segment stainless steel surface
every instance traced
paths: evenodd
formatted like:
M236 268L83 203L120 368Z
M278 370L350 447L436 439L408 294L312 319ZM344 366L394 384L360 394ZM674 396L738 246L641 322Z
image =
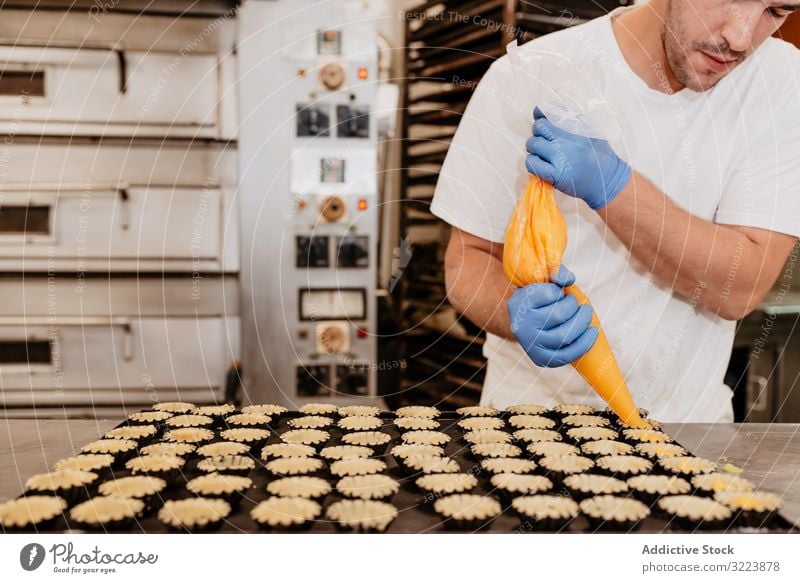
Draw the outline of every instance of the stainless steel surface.
M777 494L783 498L783 516L800 527L800 424L783 424L751 423L747 424L665 424L665 431L696 455L714 460L723 460L743 469L743 476L752 481L757 487Z
M781 495L784 503L782 514L796 525L800 526L800 424L667 424L664 429L695 454L710 459L727 461L743 469L743 476L754 482L757 487ZM59 458L72 455L84 444L99 437L119 422L112 420L3 420L0 424L0 500L18 496L27 477L46 470Z

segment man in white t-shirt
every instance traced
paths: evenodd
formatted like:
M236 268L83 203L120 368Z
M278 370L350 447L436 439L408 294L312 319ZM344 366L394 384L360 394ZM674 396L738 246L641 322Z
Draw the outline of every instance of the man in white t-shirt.
M573 278L591 299L636 402L664 422L732 422L731 390L723 383L737 321L754 310L777 279L800 231L800 56L793 46L771 37L800 0L653 0L645 5L619 9L605 17L531 41L518 49L521 55L548 54L565 76L577 77L605 103L618 134L611 143L565 132L537 111L531 135L532 110L563 78L541 79L527 71L517 71L506 55L493 64L475 91L449 149L434 196L432 212L453 226L445 264L449 299L456 308L488 332L483 351L489 363L481 403L501 407L516 403L570 403L605 404L568 363L588 351L598 333L589 324L591 308L580 308L561 288ZM569 240L562 270L555 282L516 289L507 282L502 267L504 233L513 208L528 179L529 171L556 185L556 200L567 221ZM515 313L513 331L508 311Z

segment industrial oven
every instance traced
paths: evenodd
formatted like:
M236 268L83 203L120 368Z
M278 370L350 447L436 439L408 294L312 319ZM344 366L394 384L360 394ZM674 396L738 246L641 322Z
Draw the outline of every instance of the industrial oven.
M222 400L240 359L240 327L238 293L239 247L236 184L235 3L212 2L160 2L157 14L125 2L112 10L93 3L77 3L71 11L47 2L33 10L28 2L6 3L0 14L0 130L4 137L0 151L0 283L3 300L0 310L0 393L5 415L87 414L107 413L160 400L183 399L206 403Z

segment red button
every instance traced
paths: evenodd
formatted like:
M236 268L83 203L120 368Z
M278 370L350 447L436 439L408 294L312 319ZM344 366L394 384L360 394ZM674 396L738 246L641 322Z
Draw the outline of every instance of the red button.
M367 330L362 328L358 328L360 329L357 329L357 337L361 339L366 338L367 336Z

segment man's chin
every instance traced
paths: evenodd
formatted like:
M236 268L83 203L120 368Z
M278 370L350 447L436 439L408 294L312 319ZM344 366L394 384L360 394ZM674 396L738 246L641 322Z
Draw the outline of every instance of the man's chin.
M693 73L685 80L678 80L687 88L696 92L704 92L713 89L724 77L728 75L730 71L721 74L712 72L706 73Z

